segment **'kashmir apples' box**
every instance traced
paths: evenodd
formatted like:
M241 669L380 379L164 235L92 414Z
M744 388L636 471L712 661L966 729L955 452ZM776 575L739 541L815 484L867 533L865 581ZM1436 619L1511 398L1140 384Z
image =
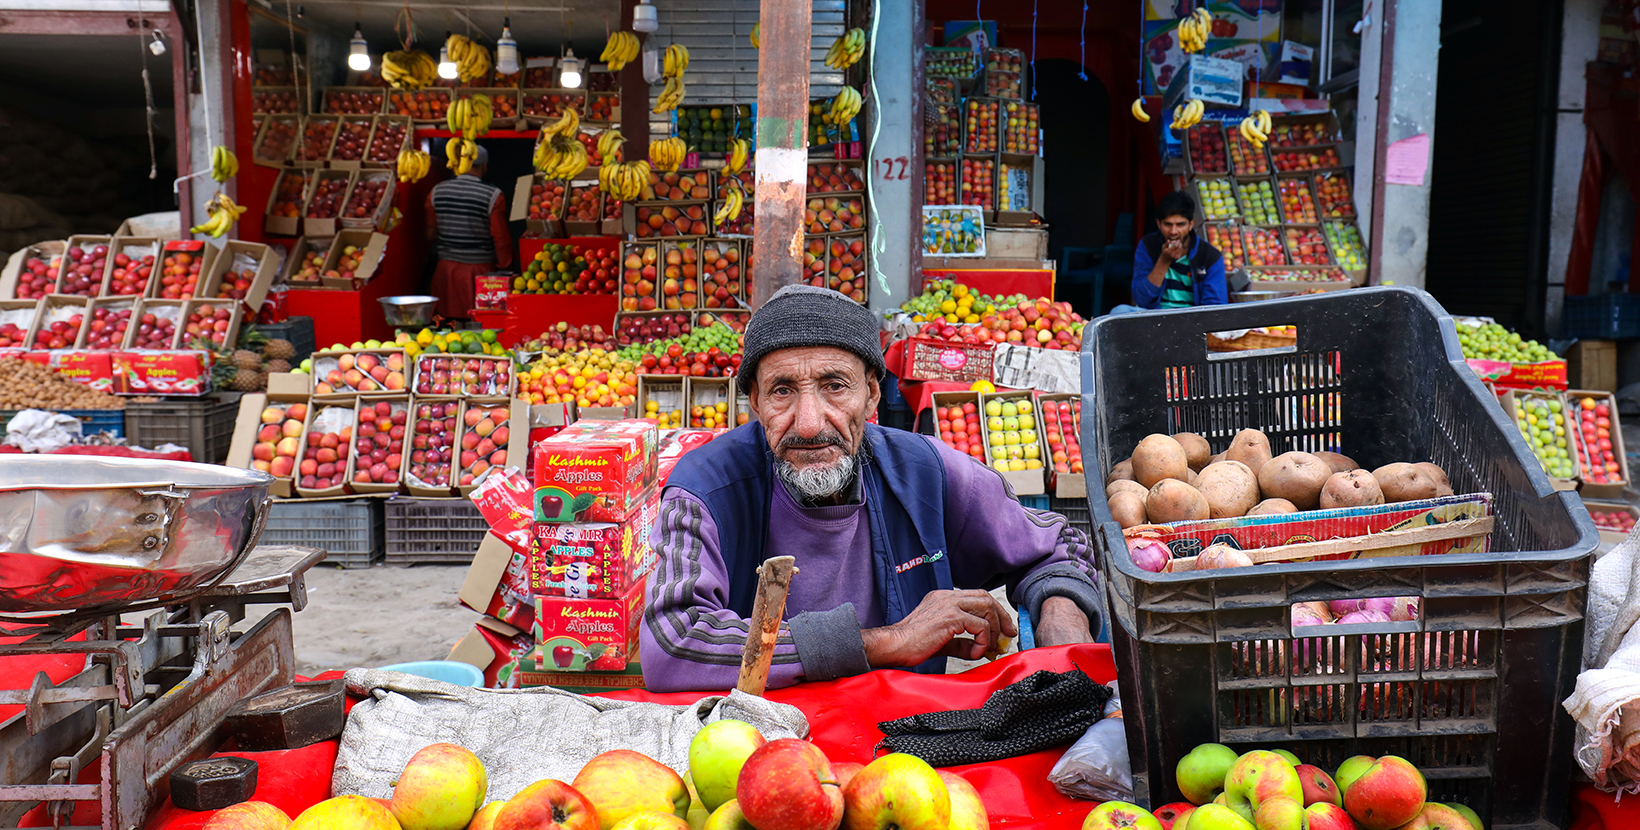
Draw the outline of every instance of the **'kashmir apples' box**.
M639 508L656 480L658 431L655 422L644 418L614 421L578 421L538 445L535 454L535 522L620 522Z
M581 599L565 597L538 597L534 629L538 669L545 671L619 671L636 659L640 626L644 611L644 582L642 578L620 597L609 599Z
M548 522L534 524L534 545L529 559L531 593L541 595L580 598L612 598L621 596L653 569L657 559L649 538L658 514L659 492L652 488L639 509L620 522Z

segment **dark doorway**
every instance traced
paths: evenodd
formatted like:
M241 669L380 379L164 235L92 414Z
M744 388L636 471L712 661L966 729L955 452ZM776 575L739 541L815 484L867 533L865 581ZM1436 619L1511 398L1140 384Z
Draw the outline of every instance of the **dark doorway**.
M1049 172L1044 185L1044 219L1049 225L1049 257L1062 263L1064 247L1102 249L1108 242L1109 224L1107 196L1109 187L1110 97L1102 82L1089 70L1085 81L1079 74L1086 71L1071 60L1049 59L1035 63L1036 101L1040 106L1045 162Z

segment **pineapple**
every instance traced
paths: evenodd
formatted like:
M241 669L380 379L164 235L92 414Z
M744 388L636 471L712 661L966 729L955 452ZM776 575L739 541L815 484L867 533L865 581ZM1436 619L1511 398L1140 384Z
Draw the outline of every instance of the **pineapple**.
M289 361L293 359L295 354L294 346L290 341L283 339L270 339L264 347L264 355L271 360L282 360Z
M231 359L234 366L242 370L248 370L253 372L259 369L261 365L261 356L255 352L245 349L240 349L233 352Z
M277 373L288 373L291 369L291 365L287 359L270 359L263 367L263 371L268 374Z
M234 391L245 392L255 392L265 389L266 377L254 369L239 368L235 373L230 386Z

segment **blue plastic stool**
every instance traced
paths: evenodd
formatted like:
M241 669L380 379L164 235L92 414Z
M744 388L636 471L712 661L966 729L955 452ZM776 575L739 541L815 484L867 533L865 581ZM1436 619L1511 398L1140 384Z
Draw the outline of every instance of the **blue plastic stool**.
M384 670L390 670L460 686L477 688L483 686L484 679L483 674L479 669L469 664L456 661L418 661L379 667Z
M1017 640L1019 650L1024 651L1035 647L1034 628L1029 612L1021 608L1018 613L1018 624L1019 636ZM1106 644L1110 643L1108 621L1101 615L1101 628L1094 642Z

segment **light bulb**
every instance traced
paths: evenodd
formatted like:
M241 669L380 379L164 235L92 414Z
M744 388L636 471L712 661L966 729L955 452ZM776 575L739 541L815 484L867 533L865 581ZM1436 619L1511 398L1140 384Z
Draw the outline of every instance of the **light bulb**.
M646 1L634 7L632 29L637 32L652 33L658 29L658 19L656 9Z
M575 56L572 48L568 48L565 56L560 62L560 85L564 88L572 89L579 88L582 83L581 63Z
M350 42L349 49L348 65L350 69L361 72L368 71L371 67L371 61L368 51L368 46L362 34L362 30L356 22L356 30Z
M446 79L456 79L458 75L458 66L449 58L448 43L450 34L447 30L445 44L440 49L437 70L439 77Z
M517 44L510 32L510 18L504 18L504 27L496 46L496 73L503 75L510 75L518 73L520 69Z

